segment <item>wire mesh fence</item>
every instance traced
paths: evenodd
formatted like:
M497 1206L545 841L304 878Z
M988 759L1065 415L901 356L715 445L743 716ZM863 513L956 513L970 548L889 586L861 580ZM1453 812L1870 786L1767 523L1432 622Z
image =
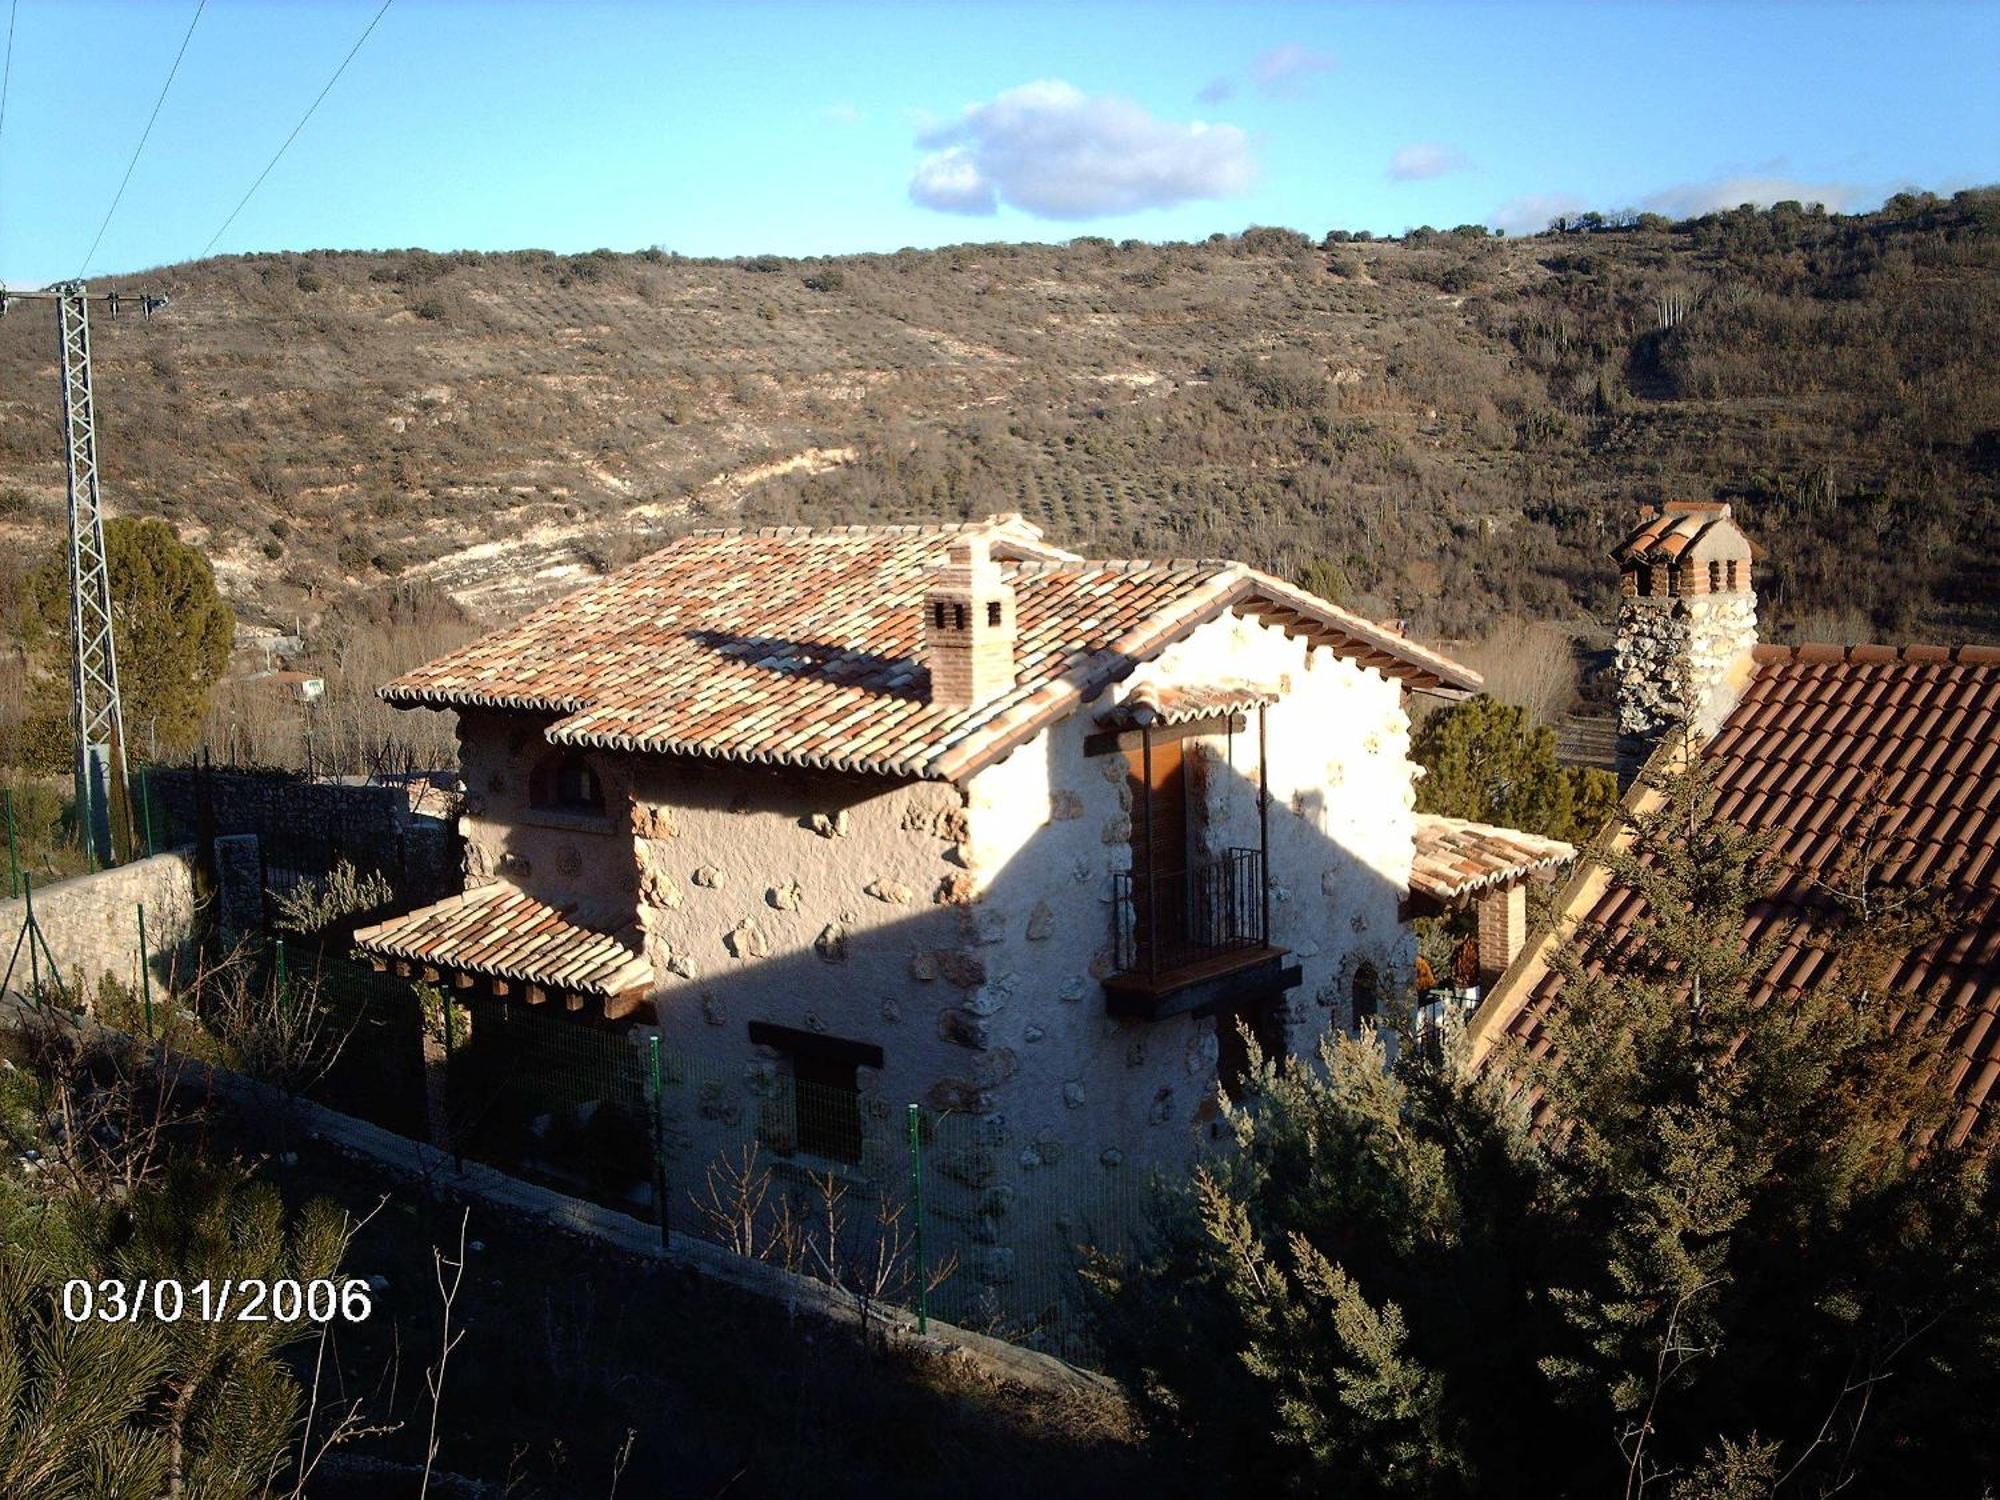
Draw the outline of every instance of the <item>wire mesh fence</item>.
M175 971L142 962L136 925L132 986L108 983L90 995L61 993L67 1008L90 1007L104 1023L266 1078L316 1103L656 1226L664 1243L686 1236L834 1285L864 1304L892 1304L1086 1363L1092 1360L1084 1267L1093 1254L1129 1250L1147 1217L1153 1174L1117 1152L1069 1147L1045 1131L1028 1138L999 1116L941 1111L872 1088L873 1070L761 1050L732 1060L665 1047L656 1033L570 1014L557 1003L466 993L375 969L340 946L274 939Z

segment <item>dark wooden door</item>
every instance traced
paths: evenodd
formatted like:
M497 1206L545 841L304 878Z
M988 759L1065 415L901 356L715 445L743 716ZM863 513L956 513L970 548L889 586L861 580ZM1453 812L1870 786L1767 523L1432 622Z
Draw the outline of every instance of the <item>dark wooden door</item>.
M1132 848L1136 943L1142 964L1153 957L1162 968L1178 960L1188 949L1189 928L1187 894L1191 824L1182 739L1155 740L1148 758L1142 749L1127 751L1128 783L1132 792Z

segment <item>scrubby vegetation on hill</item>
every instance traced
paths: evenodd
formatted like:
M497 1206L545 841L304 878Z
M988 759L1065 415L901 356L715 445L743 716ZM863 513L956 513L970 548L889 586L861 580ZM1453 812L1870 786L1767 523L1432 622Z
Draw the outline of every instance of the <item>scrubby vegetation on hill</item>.
M487 616L551 595L687 526L721 519L854 521L1024 510L1065 541L1104 552L1240 554L1440 636L1476 633L1501 614L1567 618L1609 606L1604 550L1642 499L1728 496L1772 551L1766 614L1779 634L1831 614L1846 634L1992 636L2000 402L1990 354L2000 337L2000 192L1899 196L1877 213L1843 218L1788 204L1680 223L1581 221L1569 232L1502 241L1473 228L1380 242L1262 228L1197 244L972 245L825 260L690 261L666 254L322 253L226 258L147 273L174 301L154 319L100 317L96 335L107 491L116 509L164 515L209 549L226 593L246 618L286 619L394 581L447 589ZM0 321L0 527L45 538L61 516L49 330L32 307Z

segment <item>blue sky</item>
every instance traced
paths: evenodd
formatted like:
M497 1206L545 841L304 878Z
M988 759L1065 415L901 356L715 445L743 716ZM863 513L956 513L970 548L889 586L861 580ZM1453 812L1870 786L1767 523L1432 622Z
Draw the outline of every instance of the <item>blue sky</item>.
M1256 223L1382 231L1474 221L1532 230L1561 208L1657 207L1673 212L1786 196L1862 208L1907 185L1947 191L2000 179L2000 6L1950 5L845 4L535 3L525 0L396 0L343 78L226 235L217 252L332 247L635 249L656 243L687 254L828 253L992 239L1195 238ZM19 0L0 154L0 278L27 285L74 273L98 228L196 6L194 0ZM195 256L210 239L368 21L380 0L209 0L92 273L126 272Z

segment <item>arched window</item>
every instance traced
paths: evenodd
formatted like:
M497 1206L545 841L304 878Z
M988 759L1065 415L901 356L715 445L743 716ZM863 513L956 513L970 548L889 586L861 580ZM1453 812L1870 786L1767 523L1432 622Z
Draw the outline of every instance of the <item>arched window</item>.
M603 789L597 774L583 756L574 752L560 752L544 758L536 767L530 779L530 801L535 808L599 815L605 811Z
M1351 982L1351 993L1354 1025L1358 1027L1365 1021L1375 1020L1380 1010L1380 979L1378 971L1372 963L1364 961L1357 968Z

